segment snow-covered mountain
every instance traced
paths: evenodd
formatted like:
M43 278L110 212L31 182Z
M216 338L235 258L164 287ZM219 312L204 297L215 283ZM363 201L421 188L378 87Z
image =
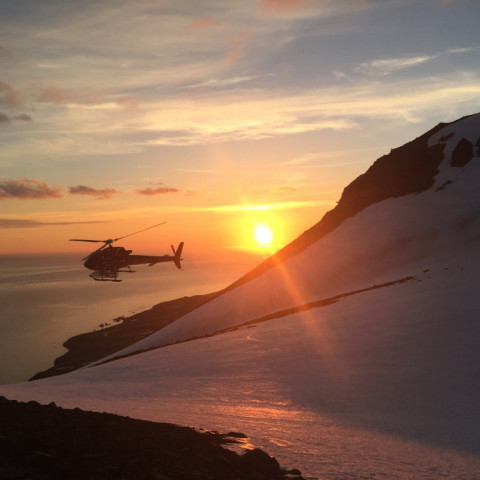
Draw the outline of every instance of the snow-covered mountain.
M303 473L320 479L389 477L397 479L480 478L480 356L478 348L480 332L480 113L437 127L376 161L369 170L345 189L337 207L285 249L234 284L221 295L154 334L106 359L115 360L68 374L30 383L0 387L0 396L116 413L224 431L239 430L248 434L256 445L274 454L281 464L301 467Z
M438 260L468 255L465 249L475 249L480 239L480 114L465 118L447 125L441 124L415 140L378 159L367 172L359 177L346 188L336 208L326 214L322 220L281 252L235 283L220 297L178 320L166 328L116 354L122 355L213 333L287 309L356 290L418 274Z

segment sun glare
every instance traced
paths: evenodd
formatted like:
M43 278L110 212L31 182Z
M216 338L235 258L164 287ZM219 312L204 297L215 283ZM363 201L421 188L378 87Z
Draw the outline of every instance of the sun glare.
M271 243L273 235L271 230L268 226L264 225L260 225L255 228L254 235L257 242L259 244L263 246L269 245Z

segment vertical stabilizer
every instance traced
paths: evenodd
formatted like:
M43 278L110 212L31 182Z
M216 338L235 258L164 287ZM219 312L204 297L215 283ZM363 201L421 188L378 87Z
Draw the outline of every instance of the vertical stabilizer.
M180 243L175 251L172 245L172 249L174 252L174 262L177 268L179 269L183 268L181 266L181 261L183 260L181 257L183 249L184 243L185 242L180 242Z

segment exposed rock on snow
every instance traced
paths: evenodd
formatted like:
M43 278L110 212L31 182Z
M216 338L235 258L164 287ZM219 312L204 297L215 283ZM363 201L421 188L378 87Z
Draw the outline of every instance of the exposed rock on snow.
M471 142L464 138L462 138L458 143L454 149L452 153L452 157L450 165L454 167L462 167L466 165L473 157L473 146Z

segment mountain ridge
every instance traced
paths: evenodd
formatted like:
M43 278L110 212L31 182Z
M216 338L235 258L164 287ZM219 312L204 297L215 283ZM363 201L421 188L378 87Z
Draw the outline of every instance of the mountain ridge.
M438 166L442 159L444 145L427 146L427 141L434 133L446 127L469 117L467 116L449 123L440 123L415 139L399 147L392 149L390 153L378 158L369 168L366 172L362 174L345 187L335 208L325 213L321 220L301 234L294 240L239 279L228 286L226 290L230 290L254 278L283 261L294 256L332 231L346 219L352 216L373 203L390 198L416 193L426 190L433 185ZM408 166L412 168L409 172L401 163L401 160L410 156L411 161ZM378 188L381 176L387 181L382 188ZM367 188L373 183L377 188ZM400 179L394 175L401 173ZM392 160L396 163L391 167Z

